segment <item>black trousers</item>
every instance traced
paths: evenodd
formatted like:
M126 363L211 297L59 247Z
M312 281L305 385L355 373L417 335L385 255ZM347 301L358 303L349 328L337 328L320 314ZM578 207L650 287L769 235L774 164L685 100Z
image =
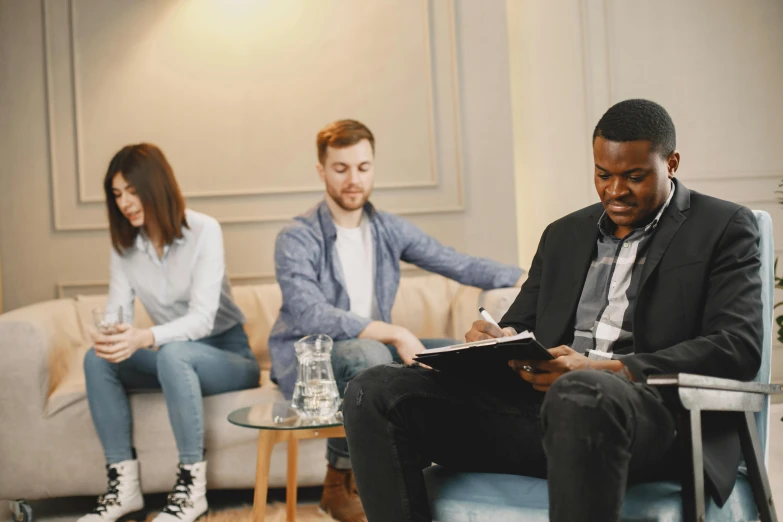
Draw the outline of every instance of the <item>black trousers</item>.
M655 389L609 372L586 370L563 374L545 394L536 392L511 370L484 380L418 368L387 365L368 369L347 386L343 407L347 439L358 489L369 522L423 522L432 520L422 470L433 462L454 470L515 474L548 478L551 521L586 521L607 522L618 520L627 483L678 476L675 446L675 418Z

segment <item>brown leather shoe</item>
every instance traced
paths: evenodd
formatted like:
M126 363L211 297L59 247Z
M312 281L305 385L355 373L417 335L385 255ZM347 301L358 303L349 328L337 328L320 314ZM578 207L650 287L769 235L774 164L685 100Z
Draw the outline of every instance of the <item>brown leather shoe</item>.
M348 488L350 493L358 497L359 495L358 488L356 484L355 477L355 476L351 471L349 479L349 484Z
M340 522L368 522L355 486L352 470L339 470L329 465L327 471L320 505L321 509Z

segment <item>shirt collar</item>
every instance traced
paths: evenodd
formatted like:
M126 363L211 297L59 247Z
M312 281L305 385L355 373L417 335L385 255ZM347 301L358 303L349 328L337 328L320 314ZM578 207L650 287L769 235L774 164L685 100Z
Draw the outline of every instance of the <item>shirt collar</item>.
M136 235L135 244L136 248L142 251L146 251L148 246L150 242L143 230L140 229Z
M325 199L321 201L318 207L318 214L322 229L327 237L336 240L337 232L335 224ZM373 221L376 214L376 209L368 200L363 207L364 213L363 220L366 216L368 223Z
M136 237L135 243L135 247L139 250L146 253L153 258L157 258L157 253L151 241L142 228L140 229ZM185 243L184 230L181 238L175 238L172 244L181 245ZM165 255L169 250L171 245L164 245L163 254Z
M640 230L644 233L654 230L657 226L663 213L669 205L674 195L676 187L675 183L670 178L670 193L667 198L667 199L658 212L653 220L643 228L633 230L632 233ZM610 236L616 225L610 220L610 219L604 210L598 222L599 231L605 236Z

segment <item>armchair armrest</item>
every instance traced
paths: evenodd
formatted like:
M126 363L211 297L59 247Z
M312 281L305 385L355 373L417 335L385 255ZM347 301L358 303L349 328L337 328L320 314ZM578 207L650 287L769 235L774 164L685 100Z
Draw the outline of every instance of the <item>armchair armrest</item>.
M781 385L777 384L767 384L756 382L747 382L701 375L684 373L675 374L653 375L648 378L647 383L654 386L675 386L686 387L750 392L766 394L775 394L781 392Z
M758 412L762 410L765 404L766 396L781 393L781 385L739 381L693 374L681 373L677 374L654 375L648 378L647 384L658 387L663 389L662 393L669 394L672 390L676 390L679 401L685 410L716 411Z
M684 520L704 522L705 517L704 478L703 464L701 418L701 411L718 411L735 412L743 417L739 433L742 451L761 521L765 522L777 520L769 483L764 463L758 428L754 414L763 410L769 395L781 392L781 385L738 381L692 374L683 373L651 376L646 384L660 388L662 393L670 398L676 398L684 411L679 421L680 440L687 459L687 468L683 483L682 493Z

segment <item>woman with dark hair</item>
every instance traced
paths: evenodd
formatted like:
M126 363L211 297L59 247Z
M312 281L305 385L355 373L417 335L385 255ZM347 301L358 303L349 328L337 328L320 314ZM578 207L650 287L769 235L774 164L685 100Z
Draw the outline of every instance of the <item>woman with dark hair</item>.
M191 522L207 511L202 396L259 386L260 369L243 328L244 316L234 302L226 274L222 231L216 219L186 208L172 170L162 152L152 144L124 146L111 160L104 183L112 244L107 312L122 308L124 319L112 335L94 335L95 346L86 353L84 365L90 411L105 454L109 484L107 492L99 497L95 511L81 518L79 522L112 522L144 507L139 480L139 465L132 443L128 389L162 388L179 453L179 463L176 484L156 522ZM133 328L133 299L137 296L156 325L148 329Z

